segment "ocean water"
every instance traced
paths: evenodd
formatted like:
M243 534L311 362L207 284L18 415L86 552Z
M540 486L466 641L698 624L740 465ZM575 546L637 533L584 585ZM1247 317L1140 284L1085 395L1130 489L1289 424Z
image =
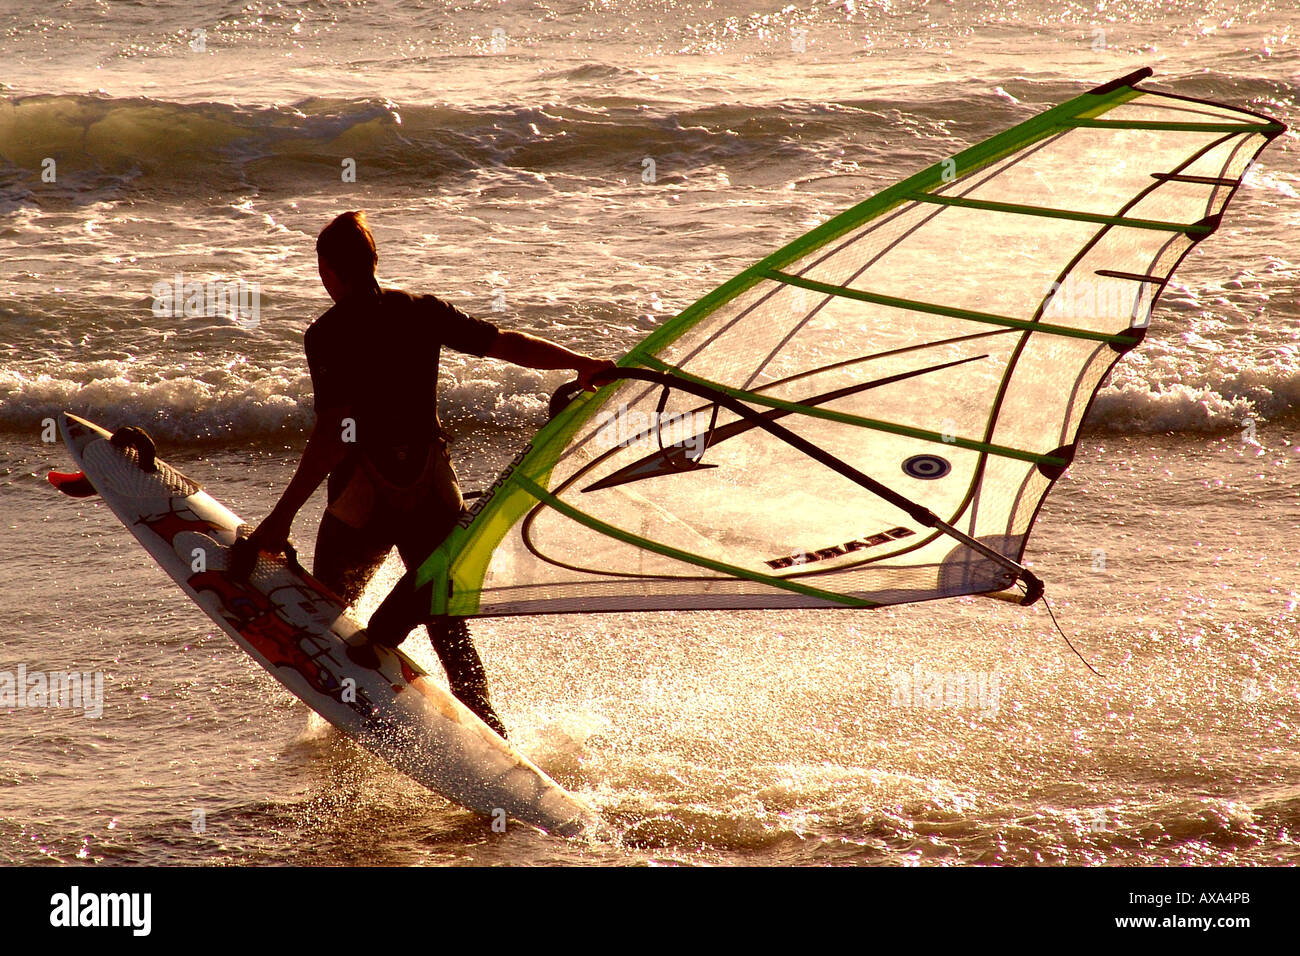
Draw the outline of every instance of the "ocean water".
M1234 201L1219 232L1189 255L1157 308L1147 340L1118 367L1095 404L1075 463L1048 500L1026 551L1067 636L1101 674L1091 674L1058 636L1045 610L969 598L873 612L687 613L490 620L475 626L501 712L525 753L600 809L608 828L585 842L560 842L516 826L503 835L375 761L306 710L188 603L100 502L59 497L43 477L70 464L43 424L63 408L110 426L142 424L159 438L161 454L250 521L265 515L289 477L312 419L301 333L329 304L316 276L313 240L341 209L369 210L385 284L437 293L496 322L611 358L757 258L874 191L1102 81L1151 65L1151 86L1260 110L1294 126L1300 57L1288 3L854 2L110 3L76 1L51 8L0 2L0 669L102 671L104 714L6 707L0 721L0 862L88 864L1280 864L1300 861L1300 773L1296 468L1300 468L1299 171L1294 133L1275 140ZM484 487L544 420L548 393L566 378L449 353L444 359L441 405L465 487ZM257 284L258 321L154 313L154 287L181 279ZM977 701L898 693L968 671L986 678ZM392 560L359 608L369 614L398 573ZM308 557L320 496L294 526ZM420 634L407 647L434 666Z

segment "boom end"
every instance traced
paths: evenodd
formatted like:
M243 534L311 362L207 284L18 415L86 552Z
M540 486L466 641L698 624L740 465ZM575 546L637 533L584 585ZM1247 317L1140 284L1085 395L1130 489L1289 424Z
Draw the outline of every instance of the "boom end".
M1028 570L1024 570L1021 577L1027 588L1025 595L1019 602L1021 606L1029 606L1035 603L1043 597L1045 589L1044 582Z

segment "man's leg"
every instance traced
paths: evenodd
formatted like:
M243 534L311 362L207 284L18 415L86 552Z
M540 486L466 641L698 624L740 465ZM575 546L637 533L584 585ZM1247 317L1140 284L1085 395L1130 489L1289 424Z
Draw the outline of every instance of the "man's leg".
M426 622L431 642L441 661L455 696L504 739L508 735L504 724L494 710L489 699L488 684L484 667L475 647L465 617L434 616Z
M382 564L392 545L377 541L326 512L323 516L317 535L313 569L313 575L351 605L360 598L369 580Z
M420 546L399 541L399 551L408 570L370 619L367 629L373 642L396 647L410 631L421 624L426 625L432 645L444 668L452 694L504 739L507 735L506 727L490 703L486 674L464 618L430 614L432 593L428 586L416 589L415 574L432 541L436 543L441 537L433 537Z
M506 728L490 704L486 674L464 618L430 614L431 593L428 587L417 589L414 582L417 564L409 560L407 573L371 617L367 629L372 641L390 647L396 647L410 631L421 624L426 625L431 643L445 670L452 693L467 707L503 738L507 736Z

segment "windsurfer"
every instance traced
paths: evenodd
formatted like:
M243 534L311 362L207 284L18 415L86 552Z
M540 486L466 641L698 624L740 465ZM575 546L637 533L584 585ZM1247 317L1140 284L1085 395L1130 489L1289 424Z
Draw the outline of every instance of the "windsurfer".
M463 618L431 615L431 594L415 586L415 569L452 529L464 506L435 404L440 350L444 346L470 355L498 359L532 369L575 369L581 387L595 389L591 379L614 365L521 332L500 330L494 324L467 314L439 298L380 288L376 279L377 251L363 212L338 215L320 234L316 245L320 278L335 304L309 327L303 340L314 390L316 421L295 474L274 508L240 547L252 552L283 552L294 517L327 475L328 504L317 535L313 574L349 603L355 602L392 547L396 546L408 572L375 612L349 653L356 662L375 667L379 659L371 644L395 648L416 625L425 624L455 696L504 737L506 730L490 703L486 675Z

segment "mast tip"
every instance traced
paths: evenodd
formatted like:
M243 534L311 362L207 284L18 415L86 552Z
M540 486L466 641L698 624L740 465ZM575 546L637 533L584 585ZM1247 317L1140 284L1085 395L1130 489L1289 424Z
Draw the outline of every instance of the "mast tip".
M1153 75L1153 69L1148 66L1124 76L1114 79L1087 92L1092 95L1103 95L1127 86L1133 86L1138 82Z

